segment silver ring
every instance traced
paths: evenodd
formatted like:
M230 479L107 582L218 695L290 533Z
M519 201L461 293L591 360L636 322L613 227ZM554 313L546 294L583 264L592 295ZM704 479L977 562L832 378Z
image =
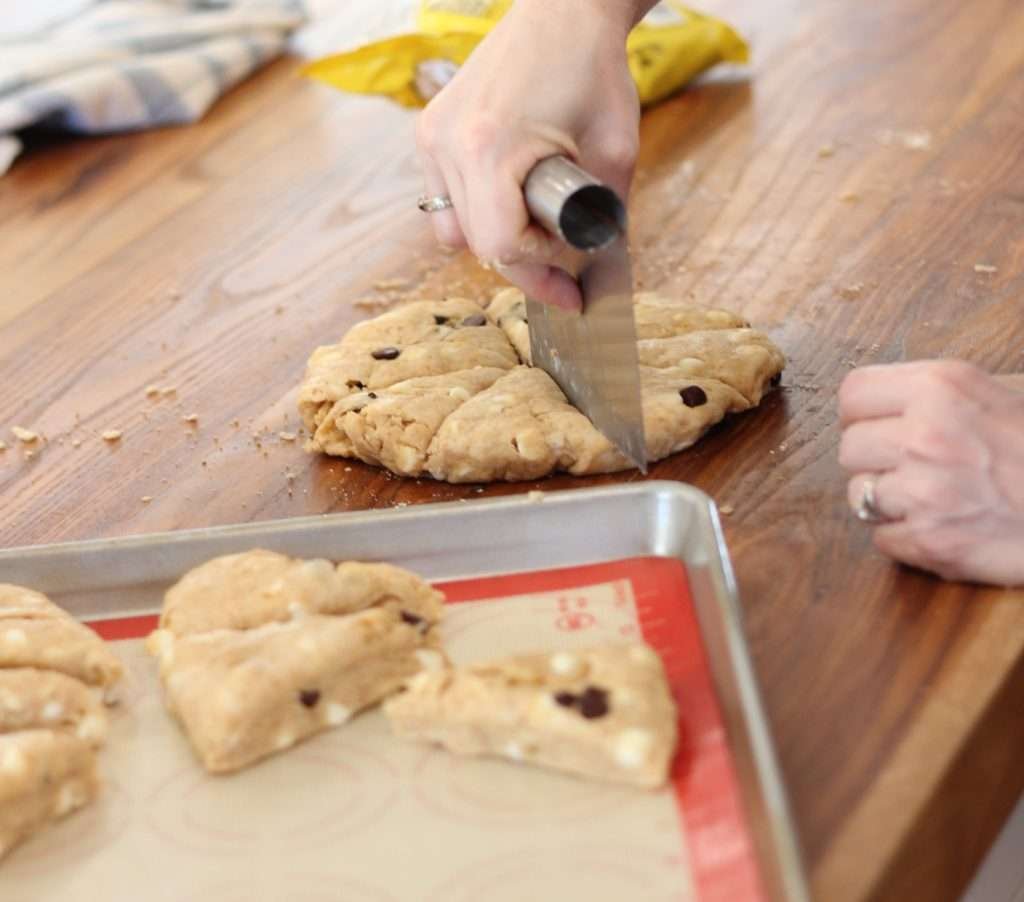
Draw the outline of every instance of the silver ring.
M876 486L877 480L873 475L864 479L859 503L855 513L859 521L870 523L881 523L889 520L880 509L876 495Z
M418 198L417 205L420 210L426 213L436 213L453 207L453 203L449 195L445 195L427 196L425 195Z

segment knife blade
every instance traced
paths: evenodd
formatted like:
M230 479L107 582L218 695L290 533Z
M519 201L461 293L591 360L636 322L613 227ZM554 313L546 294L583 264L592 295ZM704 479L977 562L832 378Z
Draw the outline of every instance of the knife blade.
M633 299L632 275L627 243L627 219L625 206L613 191L561 155L537 162L523 185L527 206L534 219L576 252L568 258L584 299L582 312L569 312L527 297L527 311L532 363L548 372L571 402L643 473L648 472Z

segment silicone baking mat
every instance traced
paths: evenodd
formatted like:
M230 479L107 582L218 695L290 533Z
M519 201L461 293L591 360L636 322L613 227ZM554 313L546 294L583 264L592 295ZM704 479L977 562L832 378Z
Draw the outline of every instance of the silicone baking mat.
M100 801L31 839L0 864L0 898L7 902L47 900L273 900L369 902L450 902L531 900L758 900L765 896L683 564L668 558L640 558L612 563L439 584L450 604L443 627L446 648L455 663L641 638L661 653L678 704L681 741L669 787L656 793L603 785L501 761L455 757L439 749L395 740L381 714L375 710L233 776L211 778L197 764L182 733L164 710L154 664L141 645L156 618L144 616L95 622L98 633L113 641L129 672L101 765L107 782Z

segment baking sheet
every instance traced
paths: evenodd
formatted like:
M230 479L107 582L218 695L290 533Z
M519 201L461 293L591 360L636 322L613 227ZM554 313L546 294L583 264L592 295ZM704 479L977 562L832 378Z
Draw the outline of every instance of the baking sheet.
M128 687L102 760L109 784L100 802L33 840L0 865L0 897L7 899L470 899L577 898L713 899L806 898L806 892L738 626L732 584L713 508L702 494L675 484L560 493L535 502L523 498L364 515L348 515L136 539L0 552L0 578L41 588L78 615L95 620L129 666ZM309 556L392 560L442 583L452 605L444 628L447 647L459 662L641 636L661 652L680 703L682 743L670 788L657 794L603 786L502 762L469 760L392 739L381 715L374 711L234 777L209 778L197 765L183 736L163 710L154 668L140 647L166 584L213 555L258 546ZM557 567L626 556L629 561L565 570Z

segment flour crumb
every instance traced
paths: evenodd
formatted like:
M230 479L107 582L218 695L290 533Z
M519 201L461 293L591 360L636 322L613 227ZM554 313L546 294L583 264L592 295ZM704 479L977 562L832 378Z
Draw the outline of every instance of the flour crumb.
M993 265L981 263L976 263L973 268L976 273L987 274L993 274L998 272L998 268Z
M37 432L18 426L12 427L12 432L17 439L23 443L27 444L31 444L35 442L39 439L39 435Z
M104 431L101 435L102 439L107 442L116 442L120 440L123 434L121 430L114 429Z

